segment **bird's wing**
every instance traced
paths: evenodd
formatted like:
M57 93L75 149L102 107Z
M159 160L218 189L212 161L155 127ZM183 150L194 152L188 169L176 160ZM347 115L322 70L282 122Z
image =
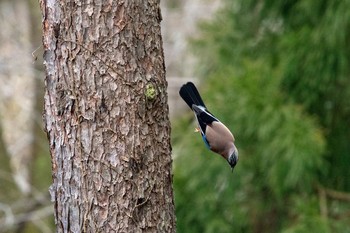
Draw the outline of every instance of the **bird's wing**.
M202 136L204 141L209 147L210 149L210 143L207 138L206 135L207 125L209 125L213 123L214 122L219 122L219 120L206 110L206 108L202 106L192 105L192 108L195 114L197 121L199 125Z
M192 110L193 110L198 120L199 121L200 121L207 125L212 123L214 121L219 121L215 116L208 111L205 107L198 105L193 104L192 106Z
M208 149L211 149L211 147L208 140L207 139L206 135L201 132L201 135L203 140L205 144Z

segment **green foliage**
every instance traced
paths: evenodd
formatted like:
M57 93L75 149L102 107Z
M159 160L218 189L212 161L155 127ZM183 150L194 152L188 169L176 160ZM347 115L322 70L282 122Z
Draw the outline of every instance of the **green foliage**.
M311 232L331 232L326 222L319 214L318 204L318 200L316 196L305 196L303 194L301 199L300 196L292 196L290 199L291 204L290 208L290 212L291 216L295 216L295 219L289 222L286 227L282 232L284 233Z
M349 11L350 1L318 1L314 0L296 1L268 1L226 1L223 8L212 22L201 25L202 30L201 39L193 40L194 48L201 61L199 70L204 77L203 96L210 110L233 131L240 154L240 160L232 175L226 162L220 157L206 150L200 136L193 133L186 117L174 126L175 178L175 188L178 228L180 232L342 232L350 226L342 217L332 218L332 216L346 216L347 211L336 214L339 205L332 200L328 201L330 216L321 216L319 206L319 197L315 186L319 183L334 189L346 191L350 191L350 130L349 126L350 112L350 81L349 77L350 47L346 45L350 37L350 15Z

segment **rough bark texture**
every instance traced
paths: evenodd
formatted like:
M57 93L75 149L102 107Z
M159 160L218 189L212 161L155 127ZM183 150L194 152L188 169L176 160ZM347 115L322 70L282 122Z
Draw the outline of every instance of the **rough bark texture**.
M122 0L114 1L99 0L94 1L82 0L70 1L40 0L43 17L43 33L44 57L46 69L46 86L44 119L49 140L52 162L53 184L50 191L55 205L55 218L58 232L175 232L175 222L172 186L170 134L166 88L164 60L160 28L160 16L159 1Z

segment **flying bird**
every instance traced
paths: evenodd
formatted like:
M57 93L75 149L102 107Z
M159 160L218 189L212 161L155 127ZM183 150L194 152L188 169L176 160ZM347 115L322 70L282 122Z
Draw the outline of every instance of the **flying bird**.
M233 135L227 127L216 118L213 114L209 112L204 103L196 87L192 82L188 82L181 87L179 93L182 98L193 111L197 120L199 126L198 130L201 134L203 140L207 147L212 151L220 155L225 158L233 170L238 161L238 151L234 143L235 140Z

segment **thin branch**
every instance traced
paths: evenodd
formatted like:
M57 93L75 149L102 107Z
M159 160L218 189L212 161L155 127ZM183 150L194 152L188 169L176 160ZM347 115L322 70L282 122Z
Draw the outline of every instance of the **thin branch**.
M334 199L336 199L342 201L350 202L350 193L344 192L339 191L327 188L324 187L319 184L317 186L318 191L319 190L323 190L328 197Z
M327 202L327 198L326 194L325 189L321 188L318 188L319 198L319 203L321 215L324 220L327 220L328 218L328 211Z
M13 215L13 216L10 222L5 218L6 219L0 219L0 224L2 227L0 230L0 231L4 231L18 225L19 224L25 222L33 221L37 221L53 214L53 206L51 205L47 206L46 206L40 209L35 210L31 212L23 213L17 215Z

